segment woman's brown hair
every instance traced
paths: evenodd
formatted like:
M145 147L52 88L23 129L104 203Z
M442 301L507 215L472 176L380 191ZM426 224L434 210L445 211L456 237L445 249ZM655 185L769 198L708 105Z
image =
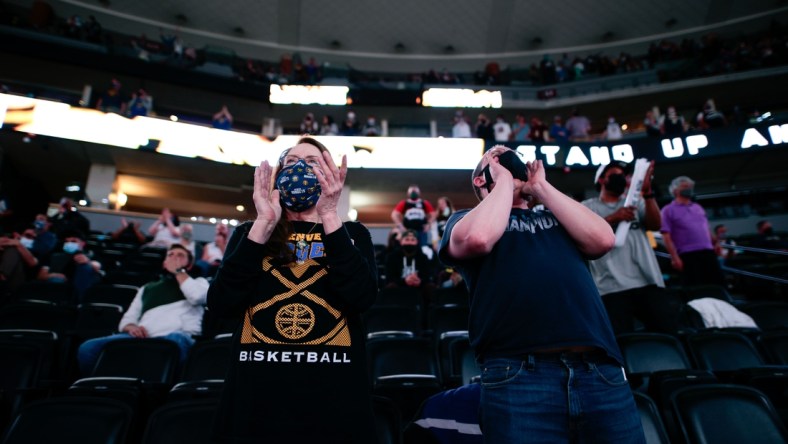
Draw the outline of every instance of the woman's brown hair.
M282 215L276 225L266 245L266 255L272 257L274 265L283 265L292 263L296 261L295 252L288 247L287 243L290 237L294 233L292 222L287 219L286 212L283 207ZM311 137L305 136L299 139L294 146L286 149L281 153L276 167L273 172L273 177L276 178L283 167L283 161L293 147L302 144L308 144L317 148L322 153L329 151L322 143Z

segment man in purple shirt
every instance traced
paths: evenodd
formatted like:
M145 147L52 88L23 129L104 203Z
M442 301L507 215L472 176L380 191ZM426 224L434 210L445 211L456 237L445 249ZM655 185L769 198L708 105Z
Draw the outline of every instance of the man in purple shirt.
M692 201L695 182L687 176L679 176L671 182L669 190L674 197L673 201L661 210L662 219L661 230L666 248L670 254L672 267L681 273L684 285L699 285L704 284L723 285L723 275L713 249L711 237L705 211L702 206Z

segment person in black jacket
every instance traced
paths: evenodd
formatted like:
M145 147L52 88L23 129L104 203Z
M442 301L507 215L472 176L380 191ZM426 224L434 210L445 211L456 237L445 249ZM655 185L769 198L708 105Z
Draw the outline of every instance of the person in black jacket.
M360 314L373 304L377 294L377 272L370 233L361 223L341 221L337 208L347 171L346 157L338 168L326 148L316 140L304 136L295 146L284 151L275 167L265 161L255 170L253 198L257 213L256 220L238 226L228 244L225 256L208 292L208 308L215 316L236 316L239 324L233 338L233 354L216 420L215 437L219 442L286 442L291 444L320 442L375 443L376 437L366 360L365 337Z

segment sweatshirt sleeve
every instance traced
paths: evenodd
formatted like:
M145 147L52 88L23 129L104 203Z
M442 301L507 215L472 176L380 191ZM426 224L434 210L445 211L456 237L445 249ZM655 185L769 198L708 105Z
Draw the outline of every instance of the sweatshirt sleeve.
M146 286L142 286L137 292L129 307L124 314L121 319L118 326L118 331L123 331L124 326L131 324L137 324L142 316L142 295Z
M373 304L377 295L377 267L374 257L374 250L369 231L359 223L351 222L345 224L338 230L324 236L324 243L326 248L331 286L337 299L342 301L349 310L363 312Z
M206 302L207 292L209 287L209 283L205 278L199 277L195 278L189 277L179 286L186 299L191 305L204 305Z
M225 255L216 275L208 288L207 299L207 308L217 316L226 317L240 315L246 307L250 298L255 292L262 269L261 264L264 257L264 245L253 242L246 237L252 223L247 223L236 228L227 246Z

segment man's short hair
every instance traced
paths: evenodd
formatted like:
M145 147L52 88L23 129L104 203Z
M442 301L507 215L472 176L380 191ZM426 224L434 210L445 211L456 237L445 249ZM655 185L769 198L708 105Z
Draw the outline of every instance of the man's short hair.
M402 239L406 237L411 236L415 237L417 240L419 236L416 231L411 229L407 229L409 230L406 230L402 233L401 238Z
M183 245L178 243L172 243L168 249L168 251L170 251L176 249L180 249L186 252L187 253L188 263L189 266L193 265L193 261L194 259L193 255L190 250Z
M65 230L62 234L62 239L64 239L74 237L79 238L82 242L86 241L86 237L84 233L80 230L76 229L67 229L69 230Z

